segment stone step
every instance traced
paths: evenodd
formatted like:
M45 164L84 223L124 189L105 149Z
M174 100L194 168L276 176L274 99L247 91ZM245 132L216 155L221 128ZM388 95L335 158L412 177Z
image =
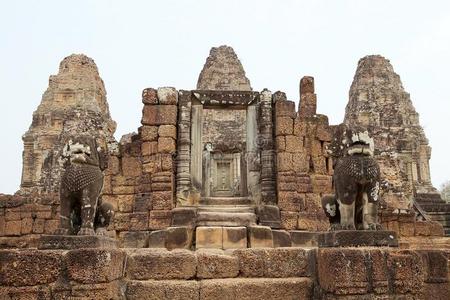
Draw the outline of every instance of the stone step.
M249 205L253 204L250 198L246 197L204 197L199 200L200 205Z
M197 217L197 225L200 226L247 226L256 224L256 217L255 213L246 212L244 213L228 212L212 211L199 211Z
M255 213L255 208L254 206L242 205L205 205L203 206L198 206L198 212L217 212L248 213Z

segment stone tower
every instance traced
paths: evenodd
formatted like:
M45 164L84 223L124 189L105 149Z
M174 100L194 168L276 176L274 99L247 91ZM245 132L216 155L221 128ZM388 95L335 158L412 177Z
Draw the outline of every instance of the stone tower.
M250 81L246 76L242 65L232 47L227 46L222 46L218 47L213 47L199 76L197 84L197 90L228 90L251 91Z
M108 106L104 84L100 76L96 65L92 59L82 54L73 54L63 59L60 64L58 74L50 76L48 88L43 95L41 103L33 114L33 119L30 128L23 136L24 147L23 156L23 166L20 192L24 194L37 193L52 193L58 191L61 165L59 152L71 134L87 133L96 136L103 147L115 142L113 135L117 124L111 119Z
M419 116L414 107L409 95L404 89L399 76L395 73L388 59L378 55L370 55L359 60L355 76L349 92L349 101L347 105L344 122L348 124L357 124L369 128L375 139L376 150L375 154L379 161L383 175L389 185L387 189L392 197L385 198L395 200L387 204L401 208L406 208L415 193L427 193L436 191L431 184L429 165L431 150L424 132L419 122Z

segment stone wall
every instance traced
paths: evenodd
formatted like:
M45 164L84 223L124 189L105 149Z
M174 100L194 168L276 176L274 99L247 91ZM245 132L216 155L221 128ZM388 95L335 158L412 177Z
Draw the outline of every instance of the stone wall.
M147 230L155 230L169 227L171 220L171 210L175 205L174 201L175 185L175 157L177 137L178 92L173 88L165 88L153 89L149 88L144 90L142 100L144 104L141 123L137 134L133 134L121 141L119 154L110 158L110 164L106 172L103 199L113 204L117 212L114 219L114 229L119 232L119 237L123 238L131 231L141 232L145 235Z
M331 140L331 130L326 116L316 114L316 96L314 92L313 77L303 77L300 83L300 103L299 112L295 112L295 102L286 100L284 93L278 92L273 95L274 106L276 147L277 159L276 169L277 175L277 187L278 207L280 208L282 224L285 229L320 230L327 230L328 222L321 207L321 196L328 193L332 193L332 163L326 152L326 146Z
M449 293L448 264L449 253L437 250L400 250L389 248L364 248L325 248L319 249L283 248L240 249L226 252L219 250L199 250L195 252L186 250L138 249L123 250L119 249L35 250L0 250L0 298L5 299L153 299L370 299L376 298L385 299L446 299Z

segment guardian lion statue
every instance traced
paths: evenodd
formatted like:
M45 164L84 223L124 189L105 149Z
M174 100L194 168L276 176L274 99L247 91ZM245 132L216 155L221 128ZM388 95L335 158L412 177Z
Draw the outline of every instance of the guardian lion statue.
M322 199L322 206L331 223L331 230L353 230L357 229L372 230L378 230L382 229L378 221L379 192L380 186L380 169L377 161L373 158L374 150L374 141L369 135L367 130L358 126L349 127L343 124L337 126L333 140L328 148L328 150L334 160L334 168L333 183L335 191L335 196L324 196Z
M103 185L103 170L106 169L106 155L97 144L95 138L81 135L70 139L64 147L62 156L65 160L65 169L61 177L60 190L60 227L55 234L68 235L94 235L96 234L103 235L112 219L114 212L111 204L102 201L100 197Z

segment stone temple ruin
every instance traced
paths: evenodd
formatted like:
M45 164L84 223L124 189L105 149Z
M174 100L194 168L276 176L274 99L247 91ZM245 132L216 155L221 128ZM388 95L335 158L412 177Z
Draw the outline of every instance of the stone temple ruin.
M28 131L24 134L23 169L20 189L13 195L0 195L0 299L362 299L447 299L449 294L450 224L450 207L431 184L429 162L431 150L411 100L389 61L377 54L360 59L351 88L343 125L330 125L327 116L318 114L313 77L305 76L299 81L299 108L282 92L254 91L237 56L231 47L221 46L211 50L194 90L177 90L171 87L145 88L142 93L143 111L137 133L126 134L119 142L114 137L116 125L109 113L105 87L93 60L85 55L70 55L61 62L58 74L52 76ZM379 202L377 217L383 230L330 230L330 219L339 208L322 207L325 199L333 199L336 180L333 176L337 161L342 155L341 128L361 128L367 131L354 131L361 141L352 140L359 147L369 134L374 157L381 173L374 200ZM67 179L67 164L85 155L88 159L105 152L106 165L97 162L94 167L103 170L103 187L98 204L100 212L90 224L84 224L85 216L93 220L97 204L93 202L83 206L85 195L70 185L86 187L90 184L81 172ZM61 230L64 218L71 221L74 232ZM102 234L87 230L82 226L93 226L101 222ZM60 195L61 177L72 193ZM69 214L64 201L73 201Z

